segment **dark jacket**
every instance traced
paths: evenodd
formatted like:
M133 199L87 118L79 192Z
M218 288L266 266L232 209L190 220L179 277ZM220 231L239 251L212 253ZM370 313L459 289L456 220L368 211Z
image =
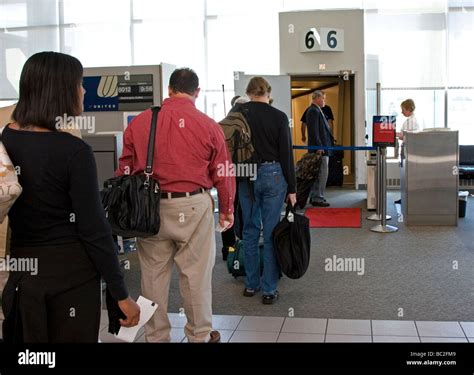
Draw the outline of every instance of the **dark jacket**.
M306 116L307 127L308 135L308 146L315 146L330 147L334 145L334 139L331 133L329 126L325 117L318 106L312 104L308 109ZM325 151L325 154L331 156L333 152L329 151Z

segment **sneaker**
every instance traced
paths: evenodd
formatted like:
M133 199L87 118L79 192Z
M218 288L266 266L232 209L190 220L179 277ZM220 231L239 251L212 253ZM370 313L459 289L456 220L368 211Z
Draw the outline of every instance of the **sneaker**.
M279 292L277 290L274 294L268 295L264 295L262 296L262 300L263 304L273 304L278 300L279 296Z
M328 202L324 201L312 201L311 204L312 206L319 207L328 207L331 205Z
M219 331L211 331L210 334L210 341L209 339L208 343L220 343L221 339L221 335L220 335Z
M256 293L258 291L252 288L245 288L243 294L244 296L249 297L253 297Z

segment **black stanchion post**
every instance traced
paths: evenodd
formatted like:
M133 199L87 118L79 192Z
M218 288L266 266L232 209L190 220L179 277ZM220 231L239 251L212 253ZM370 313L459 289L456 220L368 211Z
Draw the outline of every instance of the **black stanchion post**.
M387 191L386 178L387 174L386 155L386 147L379 147L378 150L380 153L380 163L381 163L379 171L379 182L380 186L378 202L380 207L380 212L381 224L374 226L371 231L379 233L390 233L397 232L398 228L394 226L387 225L387 217L386 213L387 205Z
M381 195L382 188L381 186L383 182L382 175L381 171L383 167L382 158L382 152L383 152L381 147L377 147L376 169L375 173L376 183L375 191L376 199L376 213L369 216L366 220L377 221L381 221L382 219L381 211L382 201L382 193ZM391 220L391 216L386 214L385 215L385 220ZM385 182L386 184L386 177Z
M379 221L381 220L380 211L380 189L381 191L380 183L381 181L380 176L381 156L380 147L377 147L376 160L375 178L376 182L375 187L376 209L376 213L371 215L366 219L368 220L375 221Z

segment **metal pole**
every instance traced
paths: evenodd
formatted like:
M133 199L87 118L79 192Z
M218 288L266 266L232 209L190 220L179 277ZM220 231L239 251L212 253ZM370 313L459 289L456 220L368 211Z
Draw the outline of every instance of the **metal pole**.
M386 207L387 209L386 190L386 175L387 171L386 160L386 147L382 147L384 148L380 148L381 153L380 186L381 187L380 194L380 210L381 224L377 225L371 229L371 231L381 233L391 233L399 231L397 227L385 224L387 223Z
M377 148L376 161L375 177L376 181L375 187L376 207L376 213L369 216L367 219L373 221L380 221L381 216L380 215L380 191L381 189L380 184L381 180L380 178L381 156L381 152L380 147Z
M225 92L225 87L223 83L222 85L222 91L223 97L224 113L224 118L227 114L226 107Z
M378 82L376 84L376 115L380 115L381 111L381 84L382 83Z
M387 219L386 218L387 203L386 194L386 175L387 171L386 164L386 149L384 146L381 150L381 166L380 197L379 201L380 205L381 225L386 226Z
M376 199L376 213L369 216L366 220L377 221L381 221L381 215L380 208L382 203L381 200L381 189L382 191L381 184L383 183L381 178L382 160L381 154L382 152L380 147L377 148L376 165L376 169L375 173L376 183L375 191ZM376 114L380 116L381 110L381 83L377 81L376 86ZM391 220L391 216L387 215L386 214L385 219L387 220Z

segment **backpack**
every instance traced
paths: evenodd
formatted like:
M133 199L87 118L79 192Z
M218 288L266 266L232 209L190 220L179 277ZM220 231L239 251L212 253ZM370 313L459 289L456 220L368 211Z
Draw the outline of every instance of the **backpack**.
M245 267L245 258L243 246L243 240L237 239L234 247L229 247L229 253L227 259L227 268L229 273L235 278L239 276L246 276ZM259 244L260 262L260 269L262 275L263 273L263 244Z
M226 143L233 162L234 164L238 164L254 162L256 159L256 154L255 149L252 143L251 133L251 129L248 122L247 114L248 110L244 108L234 106L226 117L222 120L219 123L224 133Z

